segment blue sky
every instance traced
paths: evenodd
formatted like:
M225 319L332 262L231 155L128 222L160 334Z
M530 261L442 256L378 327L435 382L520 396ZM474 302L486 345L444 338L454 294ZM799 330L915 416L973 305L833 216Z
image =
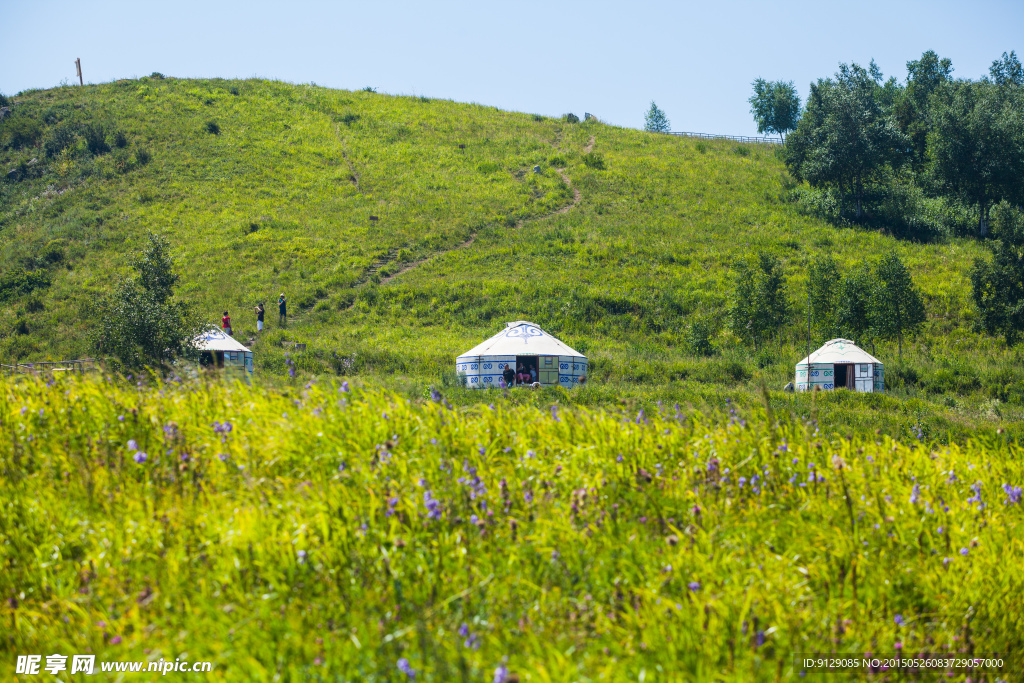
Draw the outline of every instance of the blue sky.
M747 102L754 78L793 80L803 100L811 80L833 74L840 62L876 60L886 76L905 78L905 63L929 49L952 59L956 77L979 78L1004 51L1024 52L1024 2L875 1L762 3L750 2L479 2L191 2L61 2L0 0L4 45L0 69L0 91L6 94L76 81L73 60L80 56L86 81L95 83L158 72L177 77L262 77L350 89L374 86L381 92L423 95L548 115L591 112L608 123L639 128L652 98L666 112L674 130L740 135L757 134Z

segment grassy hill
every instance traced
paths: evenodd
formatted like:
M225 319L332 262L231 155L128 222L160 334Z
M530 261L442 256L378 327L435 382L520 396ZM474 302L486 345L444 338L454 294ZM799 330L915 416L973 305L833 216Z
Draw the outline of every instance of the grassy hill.
M900 432L923 426L933 436L1016 425L1024 415L1024 369L1019 351L973 333L967 267L985 250L973 240L951 237L918 244L875 231L834 227L806 214L792 199L794 185L773 148L658 136L590 121L577 124L471 104L270 82L145 78L102 85L22 93L0 128L0 170L17 170L0 188L0 260L5 294L0 357L23 360L88 356L93 304L124 270L124 259L148 230L166 233L176 252L185 291L214 321L229 308L242 339L256 336L251 310L257 300L268 301L270 329L256 345L260 382L285 377L284 341L306 342L307 350L292 357L303 375L338 372L349 358L354 373L412 395L444 380L456 354L494 333L506 320L531 319L591 357L593 388L569 396L558 390L515 400L595 403L685 401L720 405L726 395L746 397L764 381L774 390L786 383L805 348L804 269L818 253L831 253L847 268L894 250L907 262L926 299L930 322L898 363L894 345L875 349L887 367L887 397L829 397L821 408L828 419ZM783 342L757 355L723 327L733 261L760 248L784 259L794 316ZM60 152L60 130L101 123L109 140L122 131L126 145L92 153L83 134ZM715 326L717 355L700 359L687 351L686 329L699 316ZM285 329L278 328L272 305L280 291L288 293L296 319ZM480 400L452 391L453 400Z

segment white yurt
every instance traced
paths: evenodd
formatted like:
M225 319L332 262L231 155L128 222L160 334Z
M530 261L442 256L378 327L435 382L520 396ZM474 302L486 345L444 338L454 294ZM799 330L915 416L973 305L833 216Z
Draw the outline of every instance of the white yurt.
M468 388L498 388L504 367L507 363L514 372L524 370L542 386L563 386L568 388L586 381L588 362L587 358L531 322L526 321L506 322L506 327L499 333L457 357L456 362L456 372L463 376Z
M841 388L868 393L884 391L884 367L880 361L859 347L852 341L844 339L833 339L796 364L795 391L822 390L830 390Z
M242 370L250 377L253 372L253 355L252 351L221 330L215 329L210 329L196 337L195 342L200 354L200 364L207 367L228 368L236 368Z

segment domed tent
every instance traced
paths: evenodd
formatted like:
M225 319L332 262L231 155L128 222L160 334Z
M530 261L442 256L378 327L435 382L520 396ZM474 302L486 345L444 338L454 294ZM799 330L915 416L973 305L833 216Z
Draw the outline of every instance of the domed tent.
M843 339L833 339L796 364L795 391L807 391L812 389L827 390L842 388L867 393L884 391L884 368L881 362L849 340Z
M456 358L456 372L463 376L466 386L470 388L499 387L503 369L507 363L515 371L523 368L543 386L563 386L567 388L586 381L588 361L586 357L571 348L533 323L526 321L506 322L506 328L494 336Z

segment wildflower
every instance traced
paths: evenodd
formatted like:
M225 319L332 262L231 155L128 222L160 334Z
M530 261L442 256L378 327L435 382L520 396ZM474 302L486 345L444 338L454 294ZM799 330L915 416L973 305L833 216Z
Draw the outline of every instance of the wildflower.
M641 408L636 418L635 422L636 424L640 424L645 421L645 417L644 410Z
M497 667L494 672L493 683L505 683L508 679L509 672L507 667L503 664Z
M551 407L551 411L552 417L554 421L559 422L560 420L557 413L557 405L552 405Z
M129 450L138 450L138 445L136 441L137 440L131 439L127 442L127 446Z
M148 457L146 453L139 450L133 457L134 461L139 464L145 463Z
M1020 503L1024 494L1024 489L1020 486L1011 487L1009 484L1005 483L1002 486L1004 493L1007 495L1006 504L1016 504Z
M219 455L218 453L218 457L222 462L226 462L229 456L225 453L220 453Z
M526 458L531 458L535 457L536 453L532 450L528 450L526 454Z
M462 623L459 628L457 632L459 636L464 638L469 635L469 631L467 623Z
M400 658L397 662L397 668L403 673L407 675L409 679L414 679L416 674L415 670L411 666L407 658Z
M692 592L697 592L700 588L700 583L696 581L692 581L687 584L688 589Z
M758 630L756 634L756 647L760 647L764 645L765 641L765 635L763 630Z
M531 491L527 489L524 493L524 499L526 503L527 504L531 504L533 500L533 495Z
M965 547L960 549L959 553L963 556L967 556L969 553L969 549Z
M894 618L894 622L899 626L901 627L905 626L905 621L901 614L896 614Z
M306 559L307 554L305 550L297 550L297 559L300 564L304 564Z
M944 532L944 528L942 526L938 526L940 527L937 527L937 533L941 534Z
M121 643L123 638L119 635L115 635L110 639L109 643L112 645L116 645Z
M557 561L560 557L560 555L557 550L552 550L551 556L551 560L553 561Z
M433 520L440 519L442 515L441 505L439 501L433 497L430 490L426 490L424 493L424 503L428 511L428 518Z
M117 419L118 419L119 422L124 422L124 415L119 415ZM24 408L23 411L25 410Z
M391 516L395 513L395 508L399 500L397 497L392 497L387 500L388 508L386 512L386 516Z
M349 383L347 381L343 381L339 390L340 392L345 393L349 393L350 391Z
M974 491L975 495L967 499L966 503L972 503L977 502L980 508L984 508L984 502L982 501L981 494L982 483L978 481L970 487L972 491Z
M953 561L952 558L948 557L944 557L943 562L942 561L944 568L948 568L948 565Z
M739 488L743 488L747 480L746 477L741 476L738 480Z
M616 461L619 463L623 462L623 458L622 454L618 454Z
M901 650L903 646L902 642L899 642L899 641L894 644L894 648L898 650Z
M798 465L799 461L799 458L793 458L792 463L794 466Z
M909 502L912 504L918 504L920 497L920 488L919 484L914 484L913 488L911 493Z
M483 456L486 452L486 448L483 446L479 446L478 451L479 455Z
M23 416L27 413L28 409L27 407L22 407L20 411L20 414ZM122 418L120 419L123 419L123 415Z

